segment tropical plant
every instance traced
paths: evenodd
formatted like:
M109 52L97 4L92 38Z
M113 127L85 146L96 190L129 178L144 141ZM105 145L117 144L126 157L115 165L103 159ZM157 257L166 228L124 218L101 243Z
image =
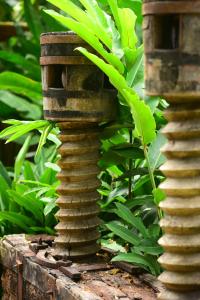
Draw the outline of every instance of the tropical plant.
M1 235L22 232L29 234L38 233L43 233L54 234L54 226L56 225L55 212L58 210L55 202L57 197L56 189L60 182L56 179L56 175L60 168L56 164L58 158L57 149L59 142L53 133L50 134L48 138L54 141L54 143L50 142L48 146L41 149L37 154L36 163L32 162L31 157L35 154L30 152L30 146L32 142L33 134L30 132L26 137L23 145L16 158L14 169L7 170L0 162L0 227ZM35 128L42 130L42 126L35 126ZM24 126L23 122L20 129Z
M102 234L101 242L108 247L118 249L118 255L113 259L128 261L139 265L154 274L158 274L160 270L156 262L157 255L162 251L157 243L160 233L158 222L161 214L157 204L163 199L164 195L158 188L159 183L164 179L158 168L164 162L164 158L160 152L160 148L165 142L160 130L165 122L161 111L166 107L166 102L158 98L144 96L143 51L141 32L141 0L78 0L74 1L66 0L48 0L64 12L60 13L50 10L45 10L45 14L60 23L66 30L71 29L92 46L95 51L96 55L83 48L77 49L101 69L107 76L118 92L119 108L119 114L115 122L108 124L102 124L102 157L99 163L101 170L99 177L102 183L99 192L101 196L99 203L101 207L100 216L104 222L100 229ZM44 147L45 141L56 141L54 124L45 121L21 122L14 120L6 122L10 126L0 134L0 138L5 138L10 141L23 139L23 149L28 148L31 140L35 139L35 144L39 141L35 169L40 161L40 156L47 147ZM24 163L19 163L15 170L14 182L18 185L24 185L34 192L33 182L39 182L38 177L32 180L23 179ZM25 85L24 97L31 97ZM32 92L39 91L34 86ZM33 18L31 27L35 27ZM39 34L35 33L35 42ZM14 90L6 88L13 94ZM37 186L37 193L41 187ZM28 213L24 209L19 211ZM41 227L45 229L45 222ZM40 140L37 133L41 134ZM52 204L55 205L55 198ZM36 99L33 95L31 99ZM30 226L31 230L35 226Z
M117 245L121 245L122 247L117 246L117 248L115 244L115 248L120 250L117 256L113 257L113 261L117 261L120 260L136 264L151 272L152 274L157 275L160 273L160 268L157 262L158 255L162 254L162 248L158 245L157 241L160 236L160 228L158 224L149 224L147 228L139 215L134 216L130 208L120 203L116 203L116 207L115 212L120 219L121 220L112 221L106 224L107 228L111 230L115 235L119 237L117 241ZM109 247L109 241L112 248L112 239L107 241L107 247ZM138 201L131 202L135 207L138 206Z

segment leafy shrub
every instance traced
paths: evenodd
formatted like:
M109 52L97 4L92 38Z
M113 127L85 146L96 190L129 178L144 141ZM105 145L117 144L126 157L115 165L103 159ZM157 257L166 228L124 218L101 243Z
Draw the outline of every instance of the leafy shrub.
M99 177L102 184L99 190L101 197L99 203L101 207L100 216L104 222L100 229L102 236L102 243L109 247L114 247L120 251L114 260L122 260L134 263L155 274L161 272L156 260L162 249L156 244L161 232L158 223L161 213L157 205L164 196L157 186L164 179L158 168L165 161L160 152L160 148L165 142L160 130L165 122L162 113L167 104L163 99L144 96L143 51L141 32L141 1L131 0L81 0L77 1L61 0L49 0L50 3L55 5L65 13L60 13L50 10L44 12L64 26L74 31L95 49L99 56L93 54L82 48L77 49L101 69L109 77L111 84L118 90L119 112L116 122L108 124L102 124L102 157L99 163L101 170ZM29 142L31 132L42 131L36 158L37 164L33 167L37 169L38 160L43 150L45 141L52 138L52 124L46 121L26 122L8 121L9 127L1 133L0 138L6 138L10 141L17 139L23 134L29 134L23 147L24 150ZM14 185L12 185L14 192L8 195L10 202L14 193L21 191L23 197L32 190L34 197L40 201L41 177L36 176L34 180L26 179L24 173L25 167L24 162L15 167ZM51 199L49 203L43 206L43 223L39 222L38 231L48 231L44 214L45 208L51 206ZM34 215L34 212L27 211L25 207L20 207L20 215ZM54 213L56 193L54 189L52 204L53 208L50 214ZM12 220L4 219L4 224L11 226ZM53 181L47 178L46 184L52 185ZM28 227L30 232L35 228L34 224ZM38 190L34 190L37 181ZM58 181L53 176L56 186ZM50 198L45 193L43 198ZM32 27L36 25L32 19ZM20 182L15 180L20 177ZM28 189L24 190L24 184ZM10 212L15 212L11 208ZM37 90L33 88L33 92ZM21 187L17 187L18 183Z
M1 135L2 136L12 132L11 140L19 137L30 131L26 137L23 145L16 158L14 169L9 171L8 172L1 162L0 165L0 225L1 235L13 233L25 232L29 234L45 232L51 234L55 233L53 228L56 224L55 213L58 210L55 202L57 197L56 189L60 182L56 179L56 175L60 168L56 164L58 158L57 149L60 143L55 135L55 130L51 133L48 122L46 128L45 125L46 121L33 122L11 121L16 124L4 130ZM41 137L36 158L35 156L36 163L33 162L31 158L34 153L29 152L33 137L31 130L35 130L37 129L41 131ZM47 138L55 143L49 142L48 147L43 147L43 143L47 137L47 132L49 133Z

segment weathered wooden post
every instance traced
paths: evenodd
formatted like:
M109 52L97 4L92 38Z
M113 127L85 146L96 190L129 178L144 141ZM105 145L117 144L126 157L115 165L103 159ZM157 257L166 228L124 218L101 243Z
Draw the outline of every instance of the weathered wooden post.
M99 184L97 177L99 171L97 166L100 145L98 123L114 120L116 111L115 92L111 89L106 89L105 79L103 73L87 59L74 49L81 46L91 49L88 45L73 33L46 33L41 35L41 57L40 62L42 66L42 75L44 102L44 115L46 119L56 121L61 130L60 136L62 143L59 151L61 158L59 164L62 170L58 176L61 182L61 184L58 190L60 196L57 201L58 205L60 209L57 215L59 222L56 228L58 235L55 240L55 254L63 255L73 258L84 257L96 253L98 246L96 242L99 237L97 227L99 224L98 214L99 210L97 203L98 197L97 189Z
M165 214L161 222L161 226L164 231L164 235L159 241L166 252L158 259L165 271L159 278L166 288L166 292L161 293L159 300L195 300L200 299L200 38L200 1L160 1L145 0L143 6L144 22L143 27L144 35L146 68L145 72L146 80L146 90L149 95L161 95L171 104L165 115L169 122L163 131L169 140L167 145L162 150L167 158L167 161L161 169L168 179L161 185L167 196L160 206Z

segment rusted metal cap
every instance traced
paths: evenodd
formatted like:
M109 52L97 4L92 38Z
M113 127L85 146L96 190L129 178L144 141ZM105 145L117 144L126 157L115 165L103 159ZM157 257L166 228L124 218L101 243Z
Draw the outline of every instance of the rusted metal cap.
M42 34L40 39L41 43L41 55L40 62L42 66L42 81L44 101L44 115L46 119L57 121L81 121L96 122L109 121L115 119L116 113L116 92L111 85L109 89L105 88L108 86L108 80L100 69L78 51L74 51L78 47L83 47L94 53L94 50L84 41L72 32L53 32Z
M70 31L68 32L55 32L45 33L41 34L40 40L41 46L41 53L40 64L42 65L59 64L72 65L89 64L93 64L89 60L80 54L80 52L74 50L78 47L84 47L91 51L93 49L87 45L84 41L75 34Z
M199 76L200 70L200 43L198 38L200 31L200 1L149 1L145 0L143 6L143 11L144 19L143 26L146 70L145 68L146 93L150 95L161 95L175 102L187 102L190 98L198 100L200 96L200 80Z

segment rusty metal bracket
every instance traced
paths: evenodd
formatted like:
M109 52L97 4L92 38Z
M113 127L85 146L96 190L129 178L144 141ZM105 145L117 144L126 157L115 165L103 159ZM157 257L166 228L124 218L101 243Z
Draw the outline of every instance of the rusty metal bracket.
M51 255L50 250L44 249L46 250L40 250L36 255L34 258L34 261L40 265L49 268L54 269L58 269L62 266L63 267L67 267L72 265L72 262L70 260L66 260L62 259L57 260Z

